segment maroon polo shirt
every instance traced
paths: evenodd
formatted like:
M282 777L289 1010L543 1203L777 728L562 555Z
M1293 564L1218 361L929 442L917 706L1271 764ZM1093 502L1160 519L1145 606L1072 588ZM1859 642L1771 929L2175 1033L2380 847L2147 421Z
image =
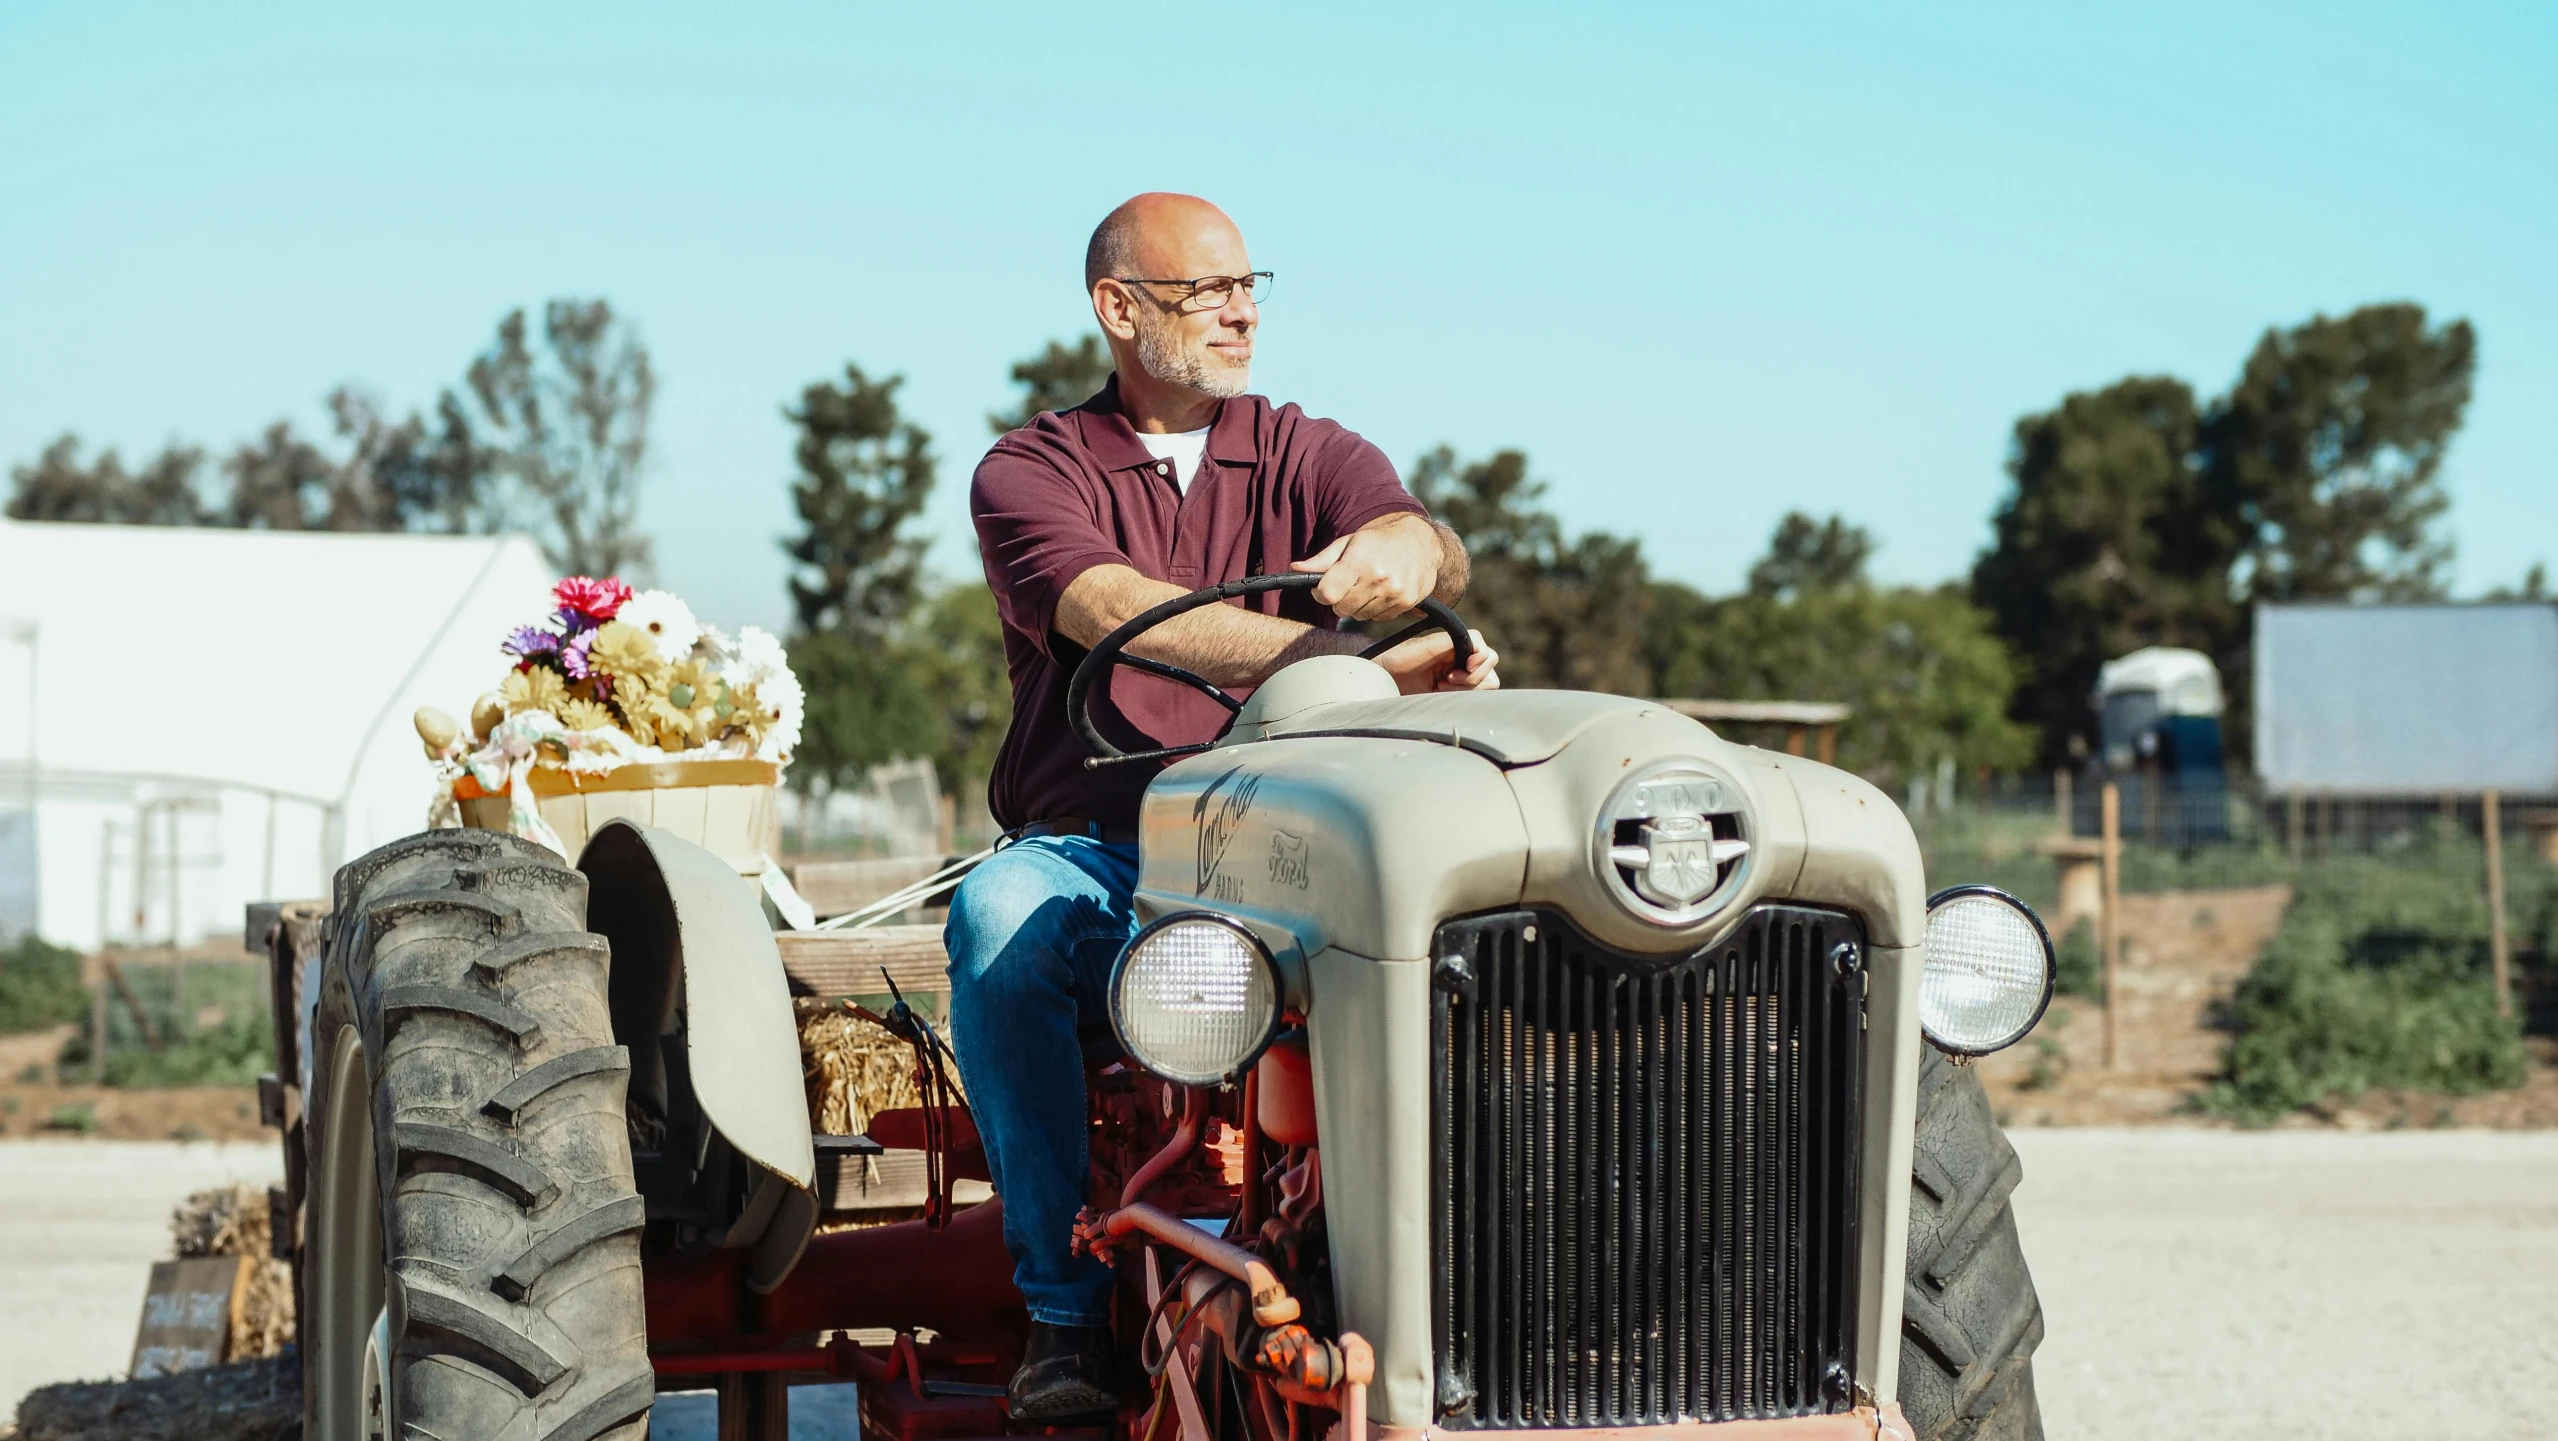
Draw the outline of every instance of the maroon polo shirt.
M1155 461L1122 413L1115 375L1099 394L1073 410L1045 414L1000 439L979 464L971 486L971 507L987 578L1002 618L1015 711L990 778L990 811L1002 827L1066 818L1134 826L1143 790L1162 764L1142 762L1085 770L1087 748L1066 717L1066 690L1084 649L1053 629L1059 598L1074 579L1092 567L1116 563L1187 590L1259 574L1276 573L1379 517L1400 511L1426 515L1379 449L1342 426L1252 394L1223 402L1187 494L1176 486L1170 462ZM1095 723L1123 751L1210 740L1227 718L1216 702L1182 685L1122 667L1092 701ZM1339 619L1303 591L1250 597L1264 612L1332 628Z

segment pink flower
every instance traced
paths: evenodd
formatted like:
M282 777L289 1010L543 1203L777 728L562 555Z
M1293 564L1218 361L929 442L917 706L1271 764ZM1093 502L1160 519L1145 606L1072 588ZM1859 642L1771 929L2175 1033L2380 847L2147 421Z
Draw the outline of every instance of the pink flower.
M555 587L554 598L562 608L582 613L599 623L611 619L632 596L632 587L617 577L597 578L578 576L564 579Z

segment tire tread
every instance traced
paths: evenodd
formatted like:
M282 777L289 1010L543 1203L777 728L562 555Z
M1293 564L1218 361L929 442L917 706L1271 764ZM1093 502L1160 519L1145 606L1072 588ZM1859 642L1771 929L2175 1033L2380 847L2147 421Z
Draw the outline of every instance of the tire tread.
M371 1120L379 1151L381 1216L402 1375L400 1432L409 1436L541 1436L547 1441L593 1441L643 1420L655 1392L646 1352L637 1232L646 1218L633 1176L623 1105L629 1055L611 1036L608 942L585 929L588 880L545 849L499 832L443 830L395 841L342 868L334 879L323 1001L332 1036L353 1029L372 1068ZM306 1369L323 1347L305 1342Z
M2042 1430L2030 1359L2044 1332L2039 1301L2018 1244L2010 1199L2023 1174L2021 1161L1998 1127L1975 1071L1953 1065L1930 1047L1921 1065L1901 1351L1900 1405L1921 1441L2041 1441Z

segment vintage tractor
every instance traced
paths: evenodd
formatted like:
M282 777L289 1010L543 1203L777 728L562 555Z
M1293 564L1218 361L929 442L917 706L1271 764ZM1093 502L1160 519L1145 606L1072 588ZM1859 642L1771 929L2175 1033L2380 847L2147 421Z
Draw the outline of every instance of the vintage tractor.
M1136 618L1083 660L1070 703L1100 765L1124 758L1089 714L1092 689L1129 664L1225 698L1230 723L1160 771L1143 802L1138 931L1117 962L1109 1028L1086 1037L1092 1202L1078 1236L1119 1274L1123 1408L1079 1426L1017 1426L1001 1403L1027 1324L1000 1238L1001 1197L954 1207L954 1184L986 1171L964 1104L927 1085L925 1107L876 1117L865 1136L812 1135L791 996L862 989L859 936L782 930L732 863L658 825L603 824L576 862L492 830L431 830L345 866L298 980L297 1127L308 1436L547 1441L640 1436L660 1389L717 1387L723 1439L781 1437L792 1380L856 1381L863 1429L886 1441L1047 1432L1102 1441L1348 1441L1469 1430L1726 1438L2040 1435L2028 1359L2043 1327L2006 1203L2019 1171L1964 1060L2022 1037L2049 999L2052 950L2030 911L1977 887L1929 896L1910 827L1882 792L1830 766L1729 743L1655 702L1565 691L1401 696L1381 667L1348 655L1293 664L1241 702L1124 646L1174 613L1316 578L1291 575L1205 589ZM891 1224L829 1225L819 1174L855 1156L923 1150L933 1179L917 1216ZM891 1012L929 1082L947 1059L926 1012ZM1463 623L1436 604L1426 619L1467 645Z

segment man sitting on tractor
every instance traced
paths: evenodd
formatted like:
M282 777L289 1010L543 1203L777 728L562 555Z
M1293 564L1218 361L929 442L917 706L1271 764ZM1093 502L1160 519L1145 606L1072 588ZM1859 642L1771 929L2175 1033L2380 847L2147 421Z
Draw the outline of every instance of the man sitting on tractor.
M1315 589L1257 596L1259 609L1215 604L1160 625L1129 645L1129 654L1185 668L1228 690L1247 691L1299 658L1354 653L1371 642L1338 626L1401 615L1427 597L1457 600L1468 572L1462 544L1409 494L1380 450L1340 425L1246 392L1259 314L1272 274L1253 271L1239 230L1219 208L1195 197L1155 192L1130 199L1104 218L1087 245L1084 282L1117 372L1097 395L1070 411L1044 414L998 441L975 471L970 500L987 576L1001 614L1015 710L989 785L992 815L1019 838L975 870L955 894L947 930L954 1032L965 1085L1004 1210L1004 1236L1032 1322L1025 1358L1008 1391L1013 1416L1031 1421L1104 1412L1116 1405L1108 1321L1111 1272L1069 1244L1087 1190L1087 1116L1079 1027L1104 1023L1109 970L1133 930L1139 803L1161 760L1090 768L1065 704L1075 662L1113 630L1164 600L1280 566L1323 575ZM1151 749L1209 738L1225 715L1210 698L1154 675L1132 674L1090 702L1095 723L1126 749ZM1497 687L1494 653L1480 642L1458 670L1449 636L1432 630L1378 658L1406 693Z

